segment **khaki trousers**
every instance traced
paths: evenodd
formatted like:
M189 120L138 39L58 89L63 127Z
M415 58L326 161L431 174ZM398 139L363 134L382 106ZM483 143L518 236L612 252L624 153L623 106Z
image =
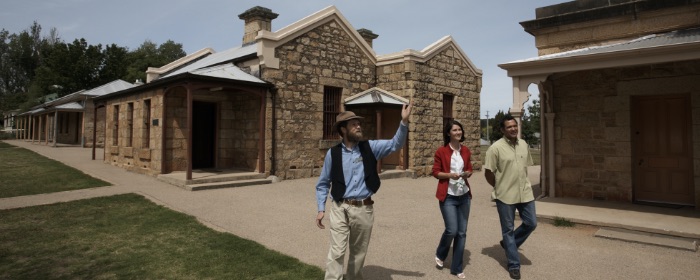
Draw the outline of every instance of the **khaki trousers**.
M374 220L373 213L373 205L354 206L339 202L332 201L330 211L330 249L328 255L327 265L325 277L326 280L332 280L343 279L343 269L346 250L349 248L349 252L347 274L345 279L356 280L354 279L363 280L362 271L369 243Z

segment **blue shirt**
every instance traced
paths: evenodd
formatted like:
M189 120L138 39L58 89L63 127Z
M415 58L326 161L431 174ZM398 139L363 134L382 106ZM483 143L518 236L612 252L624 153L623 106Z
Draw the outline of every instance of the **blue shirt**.
M374 194L366 187L364 176L364 166L358 145L356 145L350 150L341 142L342 160L343 172L346 186L346 190L343 198L350 199L362 200L369 197ZM397 151L404 145L408 129L402 121L394 137L390 140L368 140L370 147L377 160L385 157L393 152ZM329 148L325 157L323 166L316 188L316 195L318 211L325 211L325 203L330 189L331 153Z

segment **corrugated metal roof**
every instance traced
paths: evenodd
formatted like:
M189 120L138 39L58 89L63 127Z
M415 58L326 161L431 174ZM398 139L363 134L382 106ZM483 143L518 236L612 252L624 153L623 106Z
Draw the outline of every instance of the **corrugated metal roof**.
M223 51L211 54L193 63L187 65L181 68L160 77L163 78L173 76L184 73L194 73L194 71L216 65L242 57L253 54L257 53L257 44L252 44L250 45L242 46L233 48Z
M135 86L135 85L120 79L118 79L111 82L95 88L86 91L80 94L91 96L100 96L114 92L119 91L130 88Z
M693 28L691 29L680 30L659 34L653 34L629 41L615 44L591 47L564 52L546 55L510 62L513 63L548 60L561 58L581 56L594 54L609 53L653 48L656 47L687 44L700 42L700 28Z
M345 105L369 104L378 103L394 104L401 105L408 104L409 100L389 92L376 87L364 91L345 99Z
M81 110L85 108L79 103L77 102L72 102L70 103L62 104L54 107L57 110Z
M218 78L231 79L240 81L244 81L258 83L267 83L262 80L256 77L245 72L231 63L226 64L218 65L210 67L198 69L190 71L191 74Z

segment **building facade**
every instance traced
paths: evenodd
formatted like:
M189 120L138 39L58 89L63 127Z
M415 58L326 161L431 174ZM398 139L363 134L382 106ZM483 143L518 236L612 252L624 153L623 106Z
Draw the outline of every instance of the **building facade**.
M523 103L529 98L528 85L538 83L540 91L543 151L542 156L542 190L549 196L685 206L700 208L700 46L700 1L662 1L650 0L636 1L578 0L537 9L537 19L520 23L534 37L540 56L499 65L513 78L514 88L512 114L521 116Z
M160 68L147 70L148 80L144 85L96 98L96 102L105 107L107 119L105 161L138 172L155 175L184 170L191 179L191 173L200 170L238 169L290 179L318 176L327 150L341 139L331 128L337 114L348 109L365 117L363 128L369 139L392 138L399 124L401 106L412 100L414 106L407 144L402 151L382 160L382 170L405 170L416 176L430 175L435 149L442 144L442 123L451 117L460 120L465 126L466 145L476 151L479 144L479 105L482 74L449 35L420 51L408 50L387 55L377 55L371 47L377 35L366 29L356 30L335 7L331 6L298 21L275 32L271 32L271 23L278 15L267 8L254 7L238 15L244 22L245 32L241 46L220 52L205 48ZM481 158L477 152L472 160L480 167Z

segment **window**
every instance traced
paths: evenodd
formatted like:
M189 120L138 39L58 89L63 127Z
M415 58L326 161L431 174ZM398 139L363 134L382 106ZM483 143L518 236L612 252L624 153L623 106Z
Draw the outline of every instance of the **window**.
M113 108L113 115L112 138L112 142L113 146L117 146L118 144L119 121L119 105L114 105Z
M151 99L146 99L148 100L144 100L143 107L142 117L143 119L142 142L142 147L145 148L149 148L150 146L150 131L151 109Z
M129 102L127 105L127 141L126 146L128 147L132 147L133 141L133 132L134 128L133 126L134 106L133 102Z
M335 123L336 117L340 112L340 100L342 93L342 88L332 87L328 86L324 86L323 107L323 139L331 139L335 140L339 137L337 132L333 128L333 124Z
M453 113L453 106L454 96L446 94L443 94L443 128L449 121L453 120L452 111Z

